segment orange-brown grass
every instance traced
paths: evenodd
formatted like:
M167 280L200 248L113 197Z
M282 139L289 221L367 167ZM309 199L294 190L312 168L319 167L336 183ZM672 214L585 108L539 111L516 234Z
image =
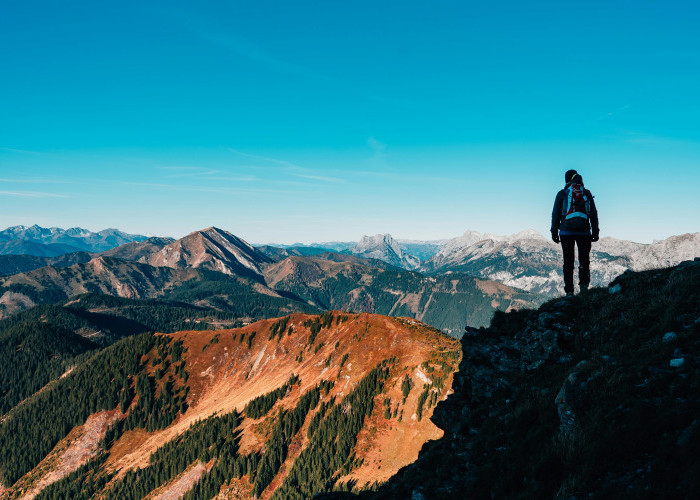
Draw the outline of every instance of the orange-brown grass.
M451 352L455 358L460 351L458 342L427 326L414 320L367 314L335 313L332 326L321 330L312 346L308 344L310 330L303 323L314 316L299 314L291 315L288 326L293 332L284 331L281 336L270 339L270 329L277 319L264 320L238 329L209 331L184 331L170 335L175 340L182 339L187 350L183 356L189 376L188 410L166 429L150 433L140 430L128 431L112 446L106 468L121 475L130 469L147 466L150 455L159 447L186 431L192 423L217 413L224 414L235 410L242 411L249 400L282 386L292 374L298 374L300 381L266 416L254 421L246 417L242 424L241 451L260 450L279 407L293 408L301 394L326 379L336 382L328 397L336 395L338 400L351 391L355 384L379 363L394 356L397 362L386 385L387 394L377 398L375 410L360 438L357 448L364 447L365 451L357 453L366 462L350 475L360 483L377 480L384 480L417 457L418 451L427 440L439 438L443 433L429 419L433 409L425 406L422 420L418 422L412 417L423 382L417 374L420 364L434 358L436 350ZM414 385L405 406L403 421L383 419L382 398L389 396L394 403L401 400L400 378L410 372ZM307 443L306 432L310 417L290 447L289 457L266 494L271 493L289 469L293 460ZM257 333L249 348L246 341L253 331ZM442 395L449 389L452 379L448 376ZM234 488L240 496L245 481ZM337 315L347 316L347 321L337 322ZM344 354L348 355L342 369L340 364ZM303 361L297 362L299 353L303 353ZM216 335L219 342L210 343ZM240 341L241 334L245 334L245 340Z

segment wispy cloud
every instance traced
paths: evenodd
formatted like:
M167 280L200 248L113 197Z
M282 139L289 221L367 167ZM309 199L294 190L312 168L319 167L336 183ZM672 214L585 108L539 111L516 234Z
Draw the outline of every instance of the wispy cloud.
M253 176L215 176L209 178L212 180L220 181L239 182L254 182L261 181L261 179L257 177Z
M279 166L288 174L295 177L331 183L340 183L347 182L346 179L331 176L319 175L312 169L300 166L296 164L286 160L267 156L248 153L229 147L228 150L238 155L245 157Z
M0 147L0 151L5 151L14 153L18 153L36 155L47 155L48 153L36 151L20 149L3 147Z
M297 177L320 181L331 183L343 183L347 181L341 178L325 176L314 175L304 174L293 174Z
M14 191L0 190L0 195L9 196L31 198L68 198L68 196L60 194L54 193L35 191Z
M136 186L152 188L156 188L164 190L183 192L196 192L207 193L230 194L261 194L270 193L293 194L295 193L287 190L260 188L237 188L219 187L197 186L176 184L123 181L117 184L128 186Z
M189 166L158 166L157 169L166 171L171 173L164 178L174 178L197 177L205 177L214 175L221 172L217 170L203 167Z
M244 157L249 158L260 161L262 161L290 167L302 169L304 168L291 162L284 160L261 155L248 153L230 147L226 149L233 153Z
M627 104L619 107L602 115L597 118L597 120L603 120L611 118L631 108L631 105Z

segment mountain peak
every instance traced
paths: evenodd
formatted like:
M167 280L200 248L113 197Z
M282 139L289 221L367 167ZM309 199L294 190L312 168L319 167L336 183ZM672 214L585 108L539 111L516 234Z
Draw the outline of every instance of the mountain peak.
M262 275L261 265L272 262L270 258L257 250L244 240L222 229L211 226L205 229L193 232L177 241L165 246L147 259L148 263L155 266L162 266L176 268L204 268L232 275L245 275L258 277Z
M350 249L350 253L366 258L371 258L381 260L395 266L407 269L417 269L420 265L420 259L404 252L400 245L389 233L384 234L378 234L371 236L367 235L363 236L358 244L354 247Z

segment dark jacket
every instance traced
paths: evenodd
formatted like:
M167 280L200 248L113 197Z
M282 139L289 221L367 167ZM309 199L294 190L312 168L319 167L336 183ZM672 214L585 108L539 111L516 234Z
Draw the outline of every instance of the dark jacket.
M574 233L583 233L590 232L594 235L599 234L599 228L598 215L593 196L589 190L584 188L584 193L590 201L590 210L587 221L582 217L577 217L566 220L562 220L562 210L566 197L566 189L572 183L567 183L564 188L557 193L554 204L551 221L551 231L553 234L560 231ZM579 177L576 182L583 185L583 180Z

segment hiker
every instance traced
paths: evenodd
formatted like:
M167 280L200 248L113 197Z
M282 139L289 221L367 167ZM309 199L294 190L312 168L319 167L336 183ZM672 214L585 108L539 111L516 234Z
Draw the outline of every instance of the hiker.
M553 242L562 244L564 262L563 266L564 282L564 290L567 296L574 295L574 282L573 278L574 262L574 247L578 246L579 276L579 283L580 291L586 290L590 283L590 258L591 242L599 241L599 233L598 216L593 196L589 190L584 187L581 175L575 170L568 170L565 174L565 187L557 193L554 204L551 221L551 233Z

